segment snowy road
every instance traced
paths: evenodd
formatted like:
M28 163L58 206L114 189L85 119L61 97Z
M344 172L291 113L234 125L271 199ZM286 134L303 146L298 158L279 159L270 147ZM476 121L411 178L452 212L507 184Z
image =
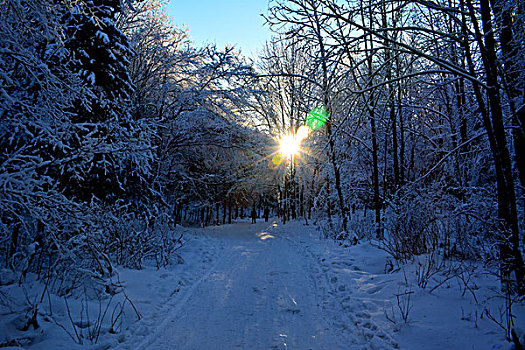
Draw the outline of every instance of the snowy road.
M169 313L158 328L144 340L140 347L144 349L210 349L214 348L271 349L332 349L343 348L339 338L331 330L318 304L315 281L309 273L312 262L285 238L280 236L284 231L266 224L238 224L233 232L219 232L226 242L223 254L209 273L195 283L191 289Z
M116 303L108 313L99 344L80 346L72 343L62 328L47 326L45 334L38 330L41 341L37 341L29 348L36 350L59 349L118 349L123 350L148 349L265 349L424 350L501 349L510 350L496 324L487 318L477 318L488 304L480 304L455 281L445 284L438 279L448 277L437 275L432 284L441 283L443 287L433 292L417 287L419 261L387 273L389 254L366 242L348 248L322 236L315 226L305 226L300 222L290 222L285 225L278 223L238 224L197 228L177 228L185 236L185 243L179 251L185 262L172 264L164 268L146 265L142 270L119 268L119 277L129 296L120 324L114 322L121 302ZM476 277L473 293L481 300L496 301L490 291L498 282L495 276ZM77 304L77 310L70 313L77 324L83 322L82 305ZM402 310L409 310L408 323L402 319ZM519 315L525 315L525 307L515 306ZM109 323L116 326L117 332L110 332ZM494 303L491 310L498 310L500 304ZM55 313L59 312L60 303L56 303ZM136 310L143 316L138 321ZM44 315L42 328L46 327ZM488 291L483 297L481 290Z

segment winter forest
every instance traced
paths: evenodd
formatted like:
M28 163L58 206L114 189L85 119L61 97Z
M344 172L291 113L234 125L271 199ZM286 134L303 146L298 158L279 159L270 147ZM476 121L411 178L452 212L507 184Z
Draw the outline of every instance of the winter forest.
M521 0L270 0L263 18L273 34L252 58L234 46L194 45L190 32L167 15L164 0L0 0L0 347L39 349L515 349L525 348L525 2Z

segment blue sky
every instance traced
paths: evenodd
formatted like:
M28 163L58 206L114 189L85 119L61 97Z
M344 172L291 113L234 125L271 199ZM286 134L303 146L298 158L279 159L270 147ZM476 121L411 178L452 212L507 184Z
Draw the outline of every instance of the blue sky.
M191 39L198 45L209 43L215 43L219 47L223 47L227 44L232 44L239 48L249 57L255 57L256 50L260 48L270 37L270 31L267 25L263 25L265 21L260 14L267 12L268 0L171 0L166 9L177 25L185 24L190 30Z

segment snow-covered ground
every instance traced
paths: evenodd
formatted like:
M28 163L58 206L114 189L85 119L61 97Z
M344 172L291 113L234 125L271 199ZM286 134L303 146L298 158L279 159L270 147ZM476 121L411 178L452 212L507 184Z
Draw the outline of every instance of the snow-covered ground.
M43 307L40 313L41 329L22 332L16 329L16 320L1 317L0 339L29 337L25 346L32 349L70 349L78 347L67 334L66 330L75 337L73 324L77 324L76 330L84 332L84 348L109 349L397 349L510 349L501 328L483 312L487 307L498 322L504 300L498 297L499 285L495 277L485 273L481 268L448 279L442 274L432 275L424 289L418 286L417 272L421 273L426 260L402 266L391 265L388 254L367 243L347 248L321 236L315 227L296 222L283 225L277 221L266 223L240 223L202 229L184 229L186 242L179 252L185 262L162 269L149 267L139 271L119 268L119 278L134 309L128 301L123 309L116 306L122 299L112 301L100 329L100 338L93 346L86 336L96 326L98 303L91 302L90 317L82 310L82 302L69 301L71 320L63 301L48 302L54 306L52 312ZM513 310L518 325L525 320L525 308L515 303ZM121 309L124 313L113 327L117 334L110 332L111 321ZM28 296L41 294L36 284L27 292ZM16 286L11 284L1 290L6 297ZM104 311L109 300L104 300L100 310ZM1 310L3 315L8 315L8 310ZM141 314L140 321L134 308Z

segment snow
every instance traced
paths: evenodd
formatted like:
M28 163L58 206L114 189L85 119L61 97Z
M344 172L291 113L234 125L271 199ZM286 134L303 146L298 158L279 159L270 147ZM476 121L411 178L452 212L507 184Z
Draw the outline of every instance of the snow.
M104 44L109 44L110 42L109 38L107 34L99 30L97 30L95 34L97 38L101 39Z
M253 224L244 222L201 229L183 227L185 243L174 258L179 263L158 270L152 265L142 270L119 268L118 279L141 316L140 321L129 303L124 307L124 315L116 327L116 334L109 333L110 316L105 317L97 344L85 340L85 348L148 349L206 349L210 348L277 349L512 349L504 339L504 333L493 321L481 316L486 307L496 316L503 300L498 298L498 283L495 277L485 273L481 267L470 274L469 291L458 279L442 280L443 276L434 276L423 290L417 283L418 262L398 266L390 263L390 256L370 242L346 247L324 238L314 226L306 226L299 222L290 222L284 225L277 221ZM40 329L23 332L16 329L18 321L1 316L0 339L26 336L29 340L24 344L29 349L80 348L56 323L60 323L73 335L73 328L68 320L65 302L59 298L52 302L53 314L43 307L40 311ZM98 302L90 301L91 322L82 316L82 299L69 298L68 303L73 320L86 335L96 318ZM16 298L16 279L5 270L1 275L3 297ZM407 323L403 321L395 294L411 291ZM119 309L116 305L123 302L123 293L118 293L110 304L109 313ZM524 305L515 304L513 309L519 323L525 316ZM28 296L40 295L39 283L29 283ZM109 302L106 298L102 303L103 308ZM8 315L9 311L2 309L2 315ZM406 293L400 301L407 302ZM431 291L439 281L441 286Z
M304 258L288 241L280 237L279 228L267 227L263 224L252 226L248 224L240 224L241 230L229 235L224 251L220 258L206 274L197 280L170 310L160 324L155 323L155 329L146 333L138 348L169 348L171 343L180 348L195 349L212 348L218 344L225 348L283 348L289 344L301 349L325 347L334 349L343 347L323 316L322 310L317 306L316 290L309 274L309 260ZM135 349L137 344L134 339L128 346L122 346L123 349Z
M94 85L95 83L95 76L94 72L89 72L88 76L87 74L86 80L90 83L88 84Z

